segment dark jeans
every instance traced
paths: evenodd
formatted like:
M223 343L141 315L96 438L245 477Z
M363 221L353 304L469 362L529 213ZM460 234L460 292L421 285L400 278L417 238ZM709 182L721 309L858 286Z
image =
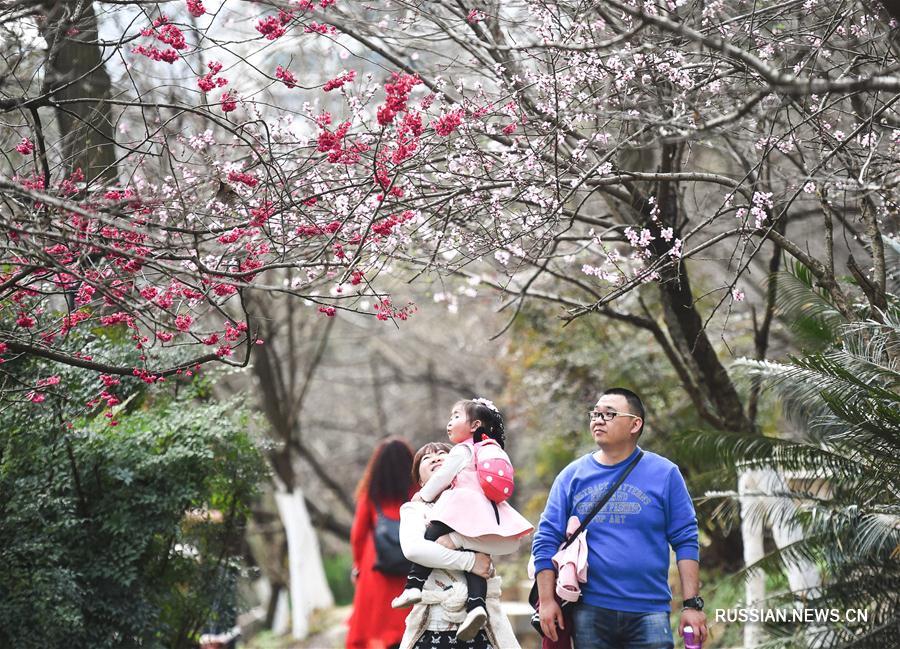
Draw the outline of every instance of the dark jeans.
M468 593L466 605L466 610L471 611L478 607L486 607L486 598L487 584L484 578L469 572L464 572ZM430 568L413 563L408 575L405 588L423 588L424 584L431 572ZM435 541L442 536L454 531L444 523L437 521L433 521L427 526L424 538L430 541Z
M574 633L574 649L674 649L673 635L669 623L669 614L665 612L645 613L631 613L596 607L581 603L576 606L573 613Z

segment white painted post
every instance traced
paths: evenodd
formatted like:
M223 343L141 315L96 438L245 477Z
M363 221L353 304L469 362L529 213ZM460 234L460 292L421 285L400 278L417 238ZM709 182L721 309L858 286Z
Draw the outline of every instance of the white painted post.
M764 557L763 538L764 527L759 507L759 496L750 495L760 491L760 471L746 470L739 473L738 490L741 508L741 531L745 567L752 564ZM745 588L745 607L750 608L761 606L766 594L765 575L761 573L754 575L747 580ZM746 622L744 628L744 649L751 649L762 643L762 628L759 622Z

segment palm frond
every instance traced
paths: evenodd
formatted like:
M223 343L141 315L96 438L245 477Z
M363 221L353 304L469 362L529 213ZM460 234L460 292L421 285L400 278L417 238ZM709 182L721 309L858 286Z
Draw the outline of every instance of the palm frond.
M887 291L895 296L900 296L900 241L894 238L883 236L882 240L884 244Z
M828 304L813 290L801 271L794 274L793 289L787 291L786 308L828 321L834 336L829 346L785 362L738 360L734 365L737 374L754 380L779 399L785 413L800 424L798 440L703 431L685 434L699 460L719 458L720 474L732 490L707 493L706 500L731 519L739 512L742 521L766 524L798 540L769 553L738 576L785 570L787 566L819 566L825 582L816 589L775 594L771 600L787 607L802 601L805 607L824 609L862 608L870 613L868 620L811 628L784 626L772 628L767 647L900 647L900 318L895 301L878 319L846 324L829 319ZM736 476L756 471L758 491L733 492Z
M826 298L824 292L815 289L815 280L808 268L798 262L794 261L789 263L786 270L774 274L769 280L776 284L777 306L777 316L790 327L795 334L808 348L817 349L828 345L833 341L837 330L846 320L834 306Z

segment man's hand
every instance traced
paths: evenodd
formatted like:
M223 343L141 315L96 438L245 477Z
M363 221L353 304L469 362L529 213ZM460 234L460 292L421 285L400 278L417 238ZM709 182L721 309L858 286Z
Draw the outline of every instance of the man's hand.
M452 540L449 534L445 534L437 539L435 542L447 548L456 551L457 547Z
M475 553L475 563L470 571L471 573L486 579L492 575L493 569L491 558L489 555L482 553Z
M557 628L564 629L564 616L560 606L555 598L539 601L539 616L542 631L546 637L555 642L558 640L557 632Z
M695 638L699 639L701 643L705 643L708 636L707 621L706 615L703 611L699 611L695 609L683 609L679 626L679 635L683 637L685 626L691 626L695 634Z
M693 598L699 594L699 562L691 559L682 559L677 561L677 565L681 583L682 595L685 600ZM684 626L691 626L697 638L704 643L708 635L708 630L706 624L706 614L695 609L683 609L679 629L679 635L683 637Z
M543 634L554 642L558 640L557 628L565 629L564 617L561 608L556 600L555 592L556 578L556 573L552 568L539 571L535 576L539 597L539 617Z

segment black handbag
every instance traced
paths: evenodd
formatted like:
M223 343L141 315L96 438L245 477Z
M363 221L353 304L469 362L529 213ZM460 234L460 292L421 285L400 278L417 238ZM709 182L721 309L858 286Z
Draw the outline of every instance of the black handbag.
M592 520L607 503L641 459L644 452L640 451L620 476L615 483L593 507L574 533L570 535L560 547L560 551L570 546L587 527ZM538 607L539 597L536 578L528 597L529 604L535 609L531 619L531 625L539 634L543 635L541 628ZM563 607L574 602L563 601L559 603Z
M408 575L411 565L403 553L400 543L400 521L389 518L385 516L379 505L375 504L376 518L374 529L374 540L376 556L374 569L389 575Z

